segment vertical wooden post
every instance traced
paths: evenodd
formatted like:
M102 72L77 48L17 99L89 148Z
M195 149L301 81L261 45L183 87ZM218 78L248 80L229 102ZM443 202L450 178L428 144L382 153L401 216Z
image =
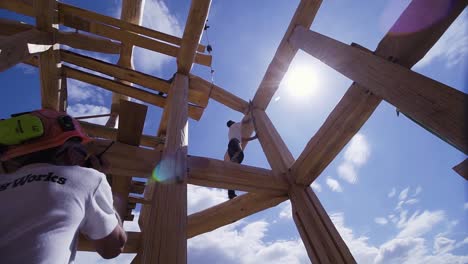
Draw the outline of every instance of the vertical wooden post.
M187 159L188 129L187 125L188 111L188 76L180 74L176 74L169 93L167 106L168 118L166 141L163 157L156 172L158 176L159 181L154 183L152 188L147 188L147 190L151 190L152 194L149 216L144 218L143 241L142 246L141 257L142 263L186 263L187 253L187 185L186 181L187 169Z
M59 94L61 83L61 66L59 54L59 44L55 44L52 48L44 52L39 55L39 69L41 88L42 107L59 110ZM36 25L38 30L53 33L58 27L54 20L56 19L57 1L55 0L34 0L34 9L36 13Z

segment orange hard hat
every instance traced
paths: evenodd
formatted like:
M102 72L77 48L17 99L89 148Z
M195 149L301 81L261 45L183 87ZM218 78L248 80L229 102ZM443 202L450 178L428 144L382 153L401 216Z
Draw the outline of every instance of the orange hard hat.
M43 136L29 140L17 145L8 146L8 147L0 156L0 160L4 161L21 156L32 153L60 146L70 139L75 138L79 139L83 145L93 140L89 137L88 137L80 125L78 121L74 119L65 113L49 109L43 109L26 113L35 116L41 120L43 127Z

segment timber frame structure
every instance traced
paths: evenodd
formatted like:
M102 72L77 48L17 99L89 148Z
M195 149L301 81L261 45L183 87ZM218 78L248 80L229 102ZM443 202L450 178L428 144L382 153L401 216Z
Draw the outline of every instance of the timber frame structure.
M439 7L445 1L431 0L413 0L373 53L356 44L346 45L309 29L321 4L321 0L301 0L286 32L260 84L251 104L218 86L190 73L192 64L211 65L211 57L200 42L211 0L192 0L188 18L182 38L173 36L140 26L142 0L122 0L121 20L51 0L0 0L0 8L36 18L36 26L0 18L0 71L22 62L37 66L40 74L42 103L43 107L65 111L67 99L67 77L98 86L113 92L111 112L106 127L82 122L88 133L96 137L95 148L104 148L110 139L116 142L106 155L111 162L110 176L113 191L127 197L127 208L117 208L122 218L128 221L133 220L132 210L138 204L142 204L139 222L142 232L128 232L128 242L124 252L137 253L133 263L187 263L187 239L208 232L252 214L277 205L287 199L291 200L293 217L312 263L356 263L354 258L313 191L309 186L332 161L369 118L382 100L389 102L406 115L464 153L468 153L468 137L466 121L467 94L410 70L430 49L465 8L467 0L452 0L450 11ZM299 158L295 160L272 123L265 111L298 49L305 51L354 81L317 133L311 138ZM202 157L187 155L188 117L199 121L210 98L244 115L242 131L244 137L250 137L255 129L271 170ZM168 81L133 70L132 59L133 45L175 57L177 61L177 72L172 80ZM210 187L241 190L249 193L202 211L187 216L187 183ZM165 109L156 135L142 135L147 106L128 101L131 97ZM416 21L429 11L431 16L440 17L433 25L420 31L403 35L391 34L392 30ZM118 63L112 64L62 49L59 45L67 45L76 49L120 55ZM151 181L146 184L131 177L150 177L157 164L174 179L169 185ZM453 168L467 180L468 160ZM81 238L79 250L94 250L89 242ZM59 31L58 24L77 30L73 32ZM118 129L114 129L117 115L120 123ZM136 88L134 83L147 89Z

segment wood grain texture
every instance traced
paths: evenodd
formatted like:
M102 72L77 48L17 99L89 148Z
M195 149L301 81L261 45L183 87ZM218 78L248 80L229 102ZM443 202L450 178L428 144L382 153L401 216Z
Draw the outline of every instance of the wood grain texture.
M98 86L110 91L125 95L159 107L164 107L166 103L166 98L160 96L141 89L136 88L125 84L88 73L65 66L63 68L63 73L69 78L75 79L81 81ZM200 107L192 105L189 105L189 117L190 117L196 120L200 119L204 109Z
M452 168L456 172L466 180L468 180L468 159L466 159L459 164Z
M289 186L288 182L280 179L273 178L272 171L266 169L239 164L228 161L219 160L202 157L190 156L188 159L188 167L189 171L188 178L188 183L191 184L209 187L239 190L249 192L258 192L267 193L273 196L286 194Z
M273 196L261 194L247 193L236 198L193 214L189 215L188 222L187 237L189 238L212 231L218 228L235 222L245 217L277 205L288 199L287 195L279 196Z
M468 103L468 96L464 93L453 88L417 73L397 64L390 62L372 54L367 53L302 27L298 25L290 39L290 43L320 60L344 75L370 90L374 94L395 106L402 112L420 124L464 153L468 155L468 140L465 107ZM359 67L354 66L359 63Z
M186 263L187 259L187 184L186 180L187 168L188 120L188 76L176 74L168 98L168 104L167 109L168 117L166 142L161 163L160 162L158 172L163 182L152 182L147 186L147 190L151 192L151 205L142 209L144 230L143 241L140 253L142 263ZM144 209L149 213L143 212Z
M36 54L40 54L41 52L45 52L52 47L53 43L53 38L51 33L43 32L37 30L33 28L26 31L20 32L10 36L0 39L0 72L4 71L12 67L21 62L30 58Z
M183 74L188 75L191 69L193 63L197 54L196 51L205 25L209 10L211 2L211 0L192 0L182 39L181 45L177 55L177 62L178 72ZM211 66L211 60L209 64Z
M259 108L265 110L279 86L284 76L287 71L292 60L297 52L297 49L289 45L288 40L294 29L297 25L303 25L306 29L310 27L321 4L322 0L301 0L299 4L284 36L280 43L276 52L271 62L268 67L255 95L253 101L254 105Z

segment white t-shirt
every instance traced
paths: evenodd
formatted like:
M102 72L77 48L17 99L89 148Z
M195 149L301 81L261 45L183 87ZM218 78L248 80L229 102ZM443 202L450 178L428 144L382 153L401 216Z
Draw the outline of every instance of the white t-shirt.
M242 141L241 124L236 122L237 123L232 124L229 128L228 136L229 140L229 141L234 138L239 139L237 140Z
M48 164L30 164L11 174L0 174L0 208L2 212L0 218L0 262L11 264L38 264L73 263L75 258L78 234L80 232L94 240L104 238L114 230L118 223L114 211L111 189L104 174L92 169L75 166L56 166Z

